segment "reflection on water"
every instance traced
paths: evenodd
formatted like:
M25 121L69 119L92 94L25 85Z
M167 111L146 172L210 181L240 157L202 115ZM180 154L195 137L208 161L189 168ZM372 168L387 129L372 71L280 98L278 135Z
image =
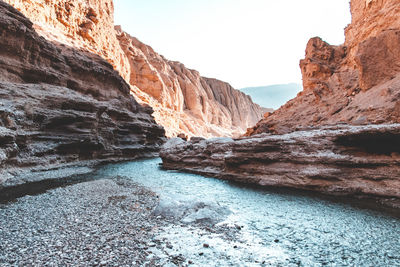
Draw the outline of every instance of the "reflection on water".
M228 182L196 175L161 170L159 166L160 158L140 161L107 165L98 171L99 176L126 176L138 183L150 188L161 196L161 203L175 201L180 208L185 203L213 203L220 208L234 212L217 225L223 225L235 227L239 226L239 234L236 238L228 239L219 233L211 233L193 225L172 225L158 236L162 240L168 240L174 243L171 249L172 252L180 253L187 258L194 258L193 262L199 264L251 266L265 265L284 266L400 266L400 220L377 212L358 209L345 204L334 203L315 197L272 193L274 192L241 187ZM202 247L206 242L211 248ZM215 214L212 209L208 214Z

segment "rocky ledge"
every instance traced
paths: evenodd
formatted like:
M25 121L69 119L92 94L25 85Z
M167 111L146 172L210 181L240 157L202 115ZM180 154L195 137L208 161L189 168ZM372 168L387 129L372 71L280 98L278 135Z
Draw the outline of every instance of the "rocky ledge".
M398 209L400 205L400 124L356 126L344 125L301 130L286 134L279 135L263 134L238 139L224 138L205 139L199 138L192 138L189 142L178 138L169 140L163 147L160 153L164 169L175 169L223 179L259 185L269 187L292 188L318 192L331 195L375 200L381 204Z
M70 176L72 168L52 175L38 172L51 169L56 172L61 168L73 164L82 164L88 161L129 159L156 155L164 139L164 129L156 123L151 115L152 109L138 104L130 94L130 87L110 64L97 55L56 43L49 42L34 31L32 22L11 6L0 0L0 184L0 188L18 185L40 179L53 178L60 175ZM80 172L89 171L84 168L74 168Z

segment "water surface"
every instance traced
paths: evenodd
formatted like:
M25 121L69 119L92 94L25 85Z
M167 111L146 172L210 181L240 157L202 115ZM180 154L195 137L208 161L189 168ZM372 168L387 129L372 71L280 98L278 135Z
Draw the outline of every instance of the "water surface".
M171 251L192 259L195 265L226 266L400 266L400 220L376 211L365 210L341 203L334 203L317 197L294 194L281 194L259 189L244 187L221 180L171 171L164 171L159 168L160 158L133 162L106 165L98 171L98 176L111 176L118 175L127 177L140 184L150 188L159 194L161 199L175 199L179 201L205 201L219 204L233 212L229 219L221 223L232 226L242 226L238 239L229 240L218 234L212 234L194 226L176 225L164 230L160 237L173 243ZM210 244L210 248L203 248L204 243Z

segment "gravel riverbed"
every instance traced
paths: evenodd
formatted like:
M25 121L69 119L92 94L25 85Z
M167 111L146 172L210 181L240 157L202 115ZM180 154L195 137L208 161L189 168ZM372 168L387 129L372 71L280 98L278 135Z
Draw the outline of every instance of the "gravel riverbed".
M80 183L66 185L35 195L22 197L6 204L0 204L0 267L9 266L286 266L399 266L400 260L398 253L399 219L371 211L358 209L348 205L333 203L310 196L284 195L256 189L245 188L222 181L189 174L163 171L158 168L159 159L109 165L81 179Z
M180 252L185 245L174 239L174 235L169 236L169 232L181 233L201 242L201 237L208 236L221 238L230 242L236 239L236 234L239 230L235 227L217 226L207 220L202 220L203 215L194 215L199 209L198 204L190 205L186 209L182 207L176 209L160 202L159 197L153 192L146 188L126 179L118 177L90 181L53 189L39 195L25 196L7 204L0 204L0 266L184 266L191 265L198 266L195 259L207 252L209 245L201 243L191 249L194 255L192 259L183 256ZM188 215L193 219L188 222L182 223L179 216ZM166 210L169 214L159 214ZM177 212L170 215L171 210ZM201 216L198 221L196 216Z
M151 214L158 201L158 197L152 192L125 179L104 179L77 184L52 190L40 195L23 197L12 203L0 205L0 266L127 266L148 264L157 265L157 257L146 251L156 229L164 223Z

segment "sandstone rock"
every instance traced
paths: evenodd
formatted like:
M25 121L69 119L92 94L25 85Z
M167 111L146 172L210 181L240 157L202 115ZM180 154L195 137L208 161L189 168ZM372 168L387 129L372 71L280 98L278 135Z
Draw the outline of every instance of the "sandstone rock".
M325 42L317 37L309 40L306 50L306 58L299 63L303 74L303 88L306 90L312 90L318 98L324 91L329 90L327 82L337 70L346 54L346 50L344 46L340 47L332 46Z
M391 125L351 126L346 125L299 131L281 135L275 135L263 134L234 140L230 139L199 140L186 142L173 139L165 144L160 152L163 162L163 168L181 170L224 179L247 183L251 183L269 187L285 187L320 192L325 194L358 198L369 198L393 207L400 208L400 141L400 123Z
M3 0L13 6L21 12L33 22L35 30L46 39L64 44L68 46L84 50L99 55L112 64L114 68L120 72L121 76L125 78L129 76L129 65L126 57L121 50L113 29L114 21L113 15L114 11L113 0L86 0L82 1L64 0L55 0L51 1L45 0Z
M4 2L0 2L0 138L1 186L11 186L25 181L17 178L22 172L43 170L62 166L87 160L104 160L127 159L155 155L164 141L164 129L156 123L151 115L152 111L139 105L130 94L130 87L113 68L110 64L97 55L47 41L35 32L30 21L15 9ZM44 177L37 173L39 179Z
M264 110L252 102L248 96L232 88L229 84L213 79L203 78L197 71L188 69L182 63L169 61L135 38L122 31L121 27L114 27L113 10L113 0L84 0L80 1L62 0L51 1L43 0L5 0L18 9L34 22L35 29L47 39L97 54L107 60L120 74L130 86L131 92L139 102L153 107L155 120L165 128L167 136L176 136L181 133L191 136L202 136L207 137L233 135L237 136L243 134L248 127L252 126L263 117Z
M398 15L400 10L399 2L395 0L352 0L350 4L351 8L352 19L351 24L346 27L345 34L346 38L345 45L349 48L350 54L350 58L354 59L354 56L357 52L360 43L372 37L376 37L383 32L390 29L400 29L400 19Z
M397 30L387 30L374 37L369 38L359 44L358 50L355 56L355 61L359 70L359 83L361 89L367 90L375 86L392 79L400 72L400 28Z
M400 10L400 3L396 0L383 1L379 0L351 0L352 23L346 28L346 43L341 46L332 46L318 38L312 38L307 45L305 58L300 63L303 76L303 84L304 90L295 98L266 118L262 119L257 125L248 131L245 135L253 135L265 132L280 133L288 132L304 127L320 125L330 125L344 122L354 124L368 124L395 123L400 121L398 110L400 91L399 75L400 57L400 19L398 15Z
M157 122L165 126L168 136L176 136L181 133L191 136L202 136L206 137L239 135L243 133L245 129L253 125L262 117L264 110L258 105L253 103L250 97L233 88L228 84L219 80L202 77L197 71L188 69L180 62L170 61L158 54L149 46L144 44L137 39L122 31L121 27L116 27L117 36L123 50L129 60L131 73L128 82L138 88L132 92L142 103L149 103L155 110L154 114Z

